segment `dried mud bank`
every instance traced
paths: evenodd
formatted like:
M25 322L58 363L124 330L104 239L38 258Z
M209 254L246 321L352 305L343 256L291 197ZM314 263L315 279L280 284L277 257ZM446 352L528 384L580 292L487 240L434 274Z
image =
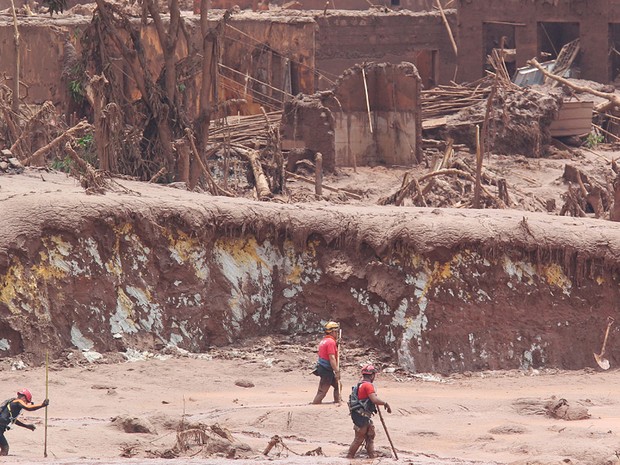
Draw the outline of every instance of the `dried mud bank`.
M94 196L48 192L45 196L14 196L3 200L0 233L0 355L22 355L39 361L47 348L53 353L76 348L93 361L101 352L159 348L170 345L197 352L259 334L315 332L322 319L339 319L348 335L387 349L402 366L412 371L445 373L466 370L554 367L576 369L595 365L591 353L599 349L608 314L614 316L620 299L620 224L509 211L475 211L379 207L293 206L210 197L153 186L141 196L122 194ZM608 358L618 359L620 351L610 347Z

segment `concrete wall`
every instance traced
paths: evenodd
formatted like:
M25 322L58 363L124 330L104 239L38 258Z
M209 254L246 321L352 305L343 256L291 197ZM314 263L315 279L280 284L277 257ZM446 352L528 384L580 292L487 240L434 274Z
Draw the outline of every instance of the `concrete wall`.
M317 35L316 65L328 79L319 77L317 84L319 89L326 89L334 85L328 81L341 74L345 69L364 62L409 62L417 65L419 55L425 51L435 51L434 77L435 83L447 83L453 79L455 68L455 58L446 29L439 13L382 12L330 12L325 16L321 15L316 17L319 28ZM447 10L447 16L456 32L456 10ZM421 79L426 82L424 74Z
M562 22L579 23L581 46L580 65L582 78L606 83L610 79L608 31L611 23L620 23L620 6L616 0L564 0L553 2L542 0L459 0L458 5L459 81L472 81L482 76L485 57L483 50L483 24L490 21L514 23L517 54L517 67L525 66L527 60L537 56L539 40L538 22Z

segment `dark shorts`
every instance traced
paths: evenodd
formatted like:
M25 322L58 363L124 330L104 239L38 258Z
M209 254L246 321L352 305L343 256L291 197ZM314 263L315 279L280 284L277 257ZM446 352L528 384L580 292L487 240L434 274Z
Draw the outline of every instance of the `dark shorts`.
M351 416L353 423L357 426L361 428L373 422L369 419L371 418L360 414L356 412L351 412Z
M322 378L330 378L330 382L333 377L334 377L334 373L332 369L328 369L317 363L314 373Z

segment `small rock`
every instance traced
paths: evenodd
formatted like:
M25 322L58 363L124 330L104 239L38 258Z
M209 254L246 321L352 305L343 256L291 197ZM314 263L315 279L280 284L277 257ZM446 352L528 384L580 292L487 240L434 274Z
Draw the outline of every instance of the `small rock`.
M112 419L112 423L127 433L138 433L157 434L155 428L150 422L150 421L144 418L127 416L128 415L122 415L124 416L119 416Z
M6 162L2 161L1 163L0 161L0 170L3 171L7 171L9 167L9 164Z
M11 153L10 149L2 149L0 152L2 155L8 158L12 158L13 156L12 151Z
M249 388L255 387L255 384L252 382L248 380L242 379L238 379L240 380L236 380L234 384L240 387Z
M8 160L9 164L15 168L23 168L23 166L20 161L16 158L9 158Z

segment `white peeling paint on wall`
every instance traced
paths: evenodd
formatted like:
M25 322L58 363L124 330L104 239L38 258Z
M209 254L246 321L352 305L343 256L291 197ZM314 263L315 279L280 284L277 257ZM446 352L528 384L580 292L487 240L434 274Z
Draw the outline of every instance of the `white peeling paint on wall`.
M380 301L375 304L370 304L370 297L368 291L365 289L360 289L350 288L350 292L353 297L360 305L365 306L370 314L374 317L375 321L378 321L380 316L389 316L392 312L389 306L384 301ZM374 333L378 336L381 332L381 329L377 328Z
M292 298L301 293L303 289L303 285L319 282L323 274L316 259L316 248L317 244L313 241L309 242L305 250L300 253L296 252L294 245L291 241L284 242L284 256L282 262L283 271L287 285L283 290L283 296L287 298Z
M243 240L221 240L217 241L213 250L213 256L223 275L230 284L230 296L228 302L231 312L228 326L234 330L228 334L230 340L240 330L242 322L246 316L246 309L257 309L252 316L255 322L263 319L268 320L271 314L271 305L273 298L272 272L275 264L282 261L274 248L267 241L260 246L254 238ZM250 288L254 292L247 292Z
M522 358L521 368L525 370L533 367L534 356L534 352L540 352L540 363L545 364L545 357L544 352L542 346L538 343L533 343L529 350L524 351Z
M84 240L84 248L88 253L96 264L101 268L103 267L103 263L100 256L98 248L97 243L93 238L89 237Z
M117 290L117 301L116 312L110 316L110 326L112 334L123 333L131 334L137 332L138 328L136 324L133 320L134 315L133 312L133 303L129 297L128 297L120 286Z
M426 316L421 311L416 318L407 317L407 312L409 308L409 300L403 299L394 313L392 321L392 326L400 326L403 330L400 342L397 351L398 363L410 372L416 372L415 356L411 353L411 342L415 339L418 345L418 349L422 349L422 338L423 332L426 328L427 324Z
M87 351L91 350L94 346L94 342L83 335L79 328L74 324L73 324L71 328L71 343L81 351Z
M126 294L134 298L135 302L133 310L134 315L138 314L136 307L141 310L139 321L141 328L147 331L152 331L159 335L163 327L162 320L162 311L160 305L152 301L150 292L131 286L126 286Z
M507 275L512 278L516 278L518 282L528 285L534 285L534 278L536 275L536 269L531 263L523 262L514 262L509 256L503 255L501 262L504 270Z

